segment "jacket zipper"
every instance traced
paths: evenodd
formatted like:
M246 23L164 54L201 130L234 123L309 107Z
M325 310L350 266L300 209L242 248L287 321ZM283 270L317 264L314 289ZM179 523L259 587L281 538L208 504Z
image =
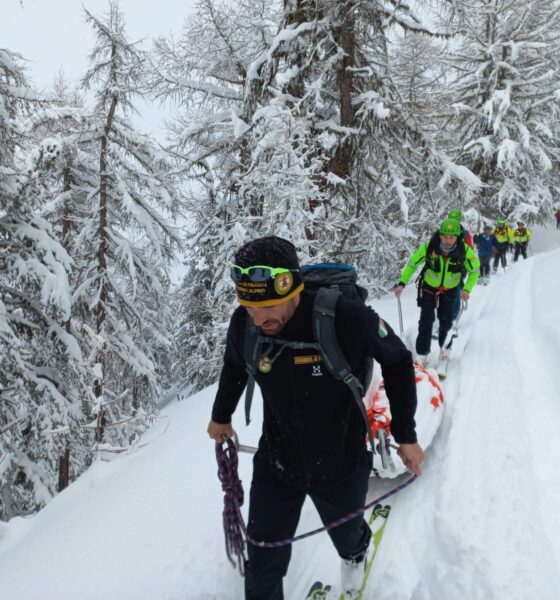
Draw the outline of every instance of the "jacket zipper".
M303 471L303 475L305 480L306 488L309 488L309 479L307 465L305 457L303 426L303 420L300 414L297 391L294 379L294 369L292 365L290 365L290 381L292 389L292 396L294 399L294 410L297 414L298 419L296 419L299 423L295 423L298 430L298 435L300 442L300 446Z

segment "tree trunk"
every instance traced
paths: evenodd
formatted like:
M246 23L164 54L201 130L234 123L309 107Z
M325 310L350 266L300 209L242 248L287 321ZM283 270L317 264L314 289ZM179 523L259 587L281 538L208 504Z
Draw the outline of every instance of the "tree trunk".
M108 237L107 233L108 219L108 185L109 177L107 171L108 138L111 131L118 100L115 93L112 97L105 125L104 132L101 138L100 163L99 220L99 243L97 256L98 260L98 270L100 286L99 300L95 310L97 334L102 334L103 325L106 319L106 307L108 295L107 266ZM94 390L96 398L102 398L106 368L106 359L105 344L96 359L101 368L102 376L94 383ZM98 414L98 421L96 431L96 441L100 442L103 437L105 422L105 410L101 408ZM112 80L116 81L114 62L116 54L116 48L114 43L112 49Z
M72 212L69 199L66 197L63 210L62 229L63 236L62 241L64 247L71 256L70 241L69 242L72 224L71 216ZM72 180L69 166L65 166L63 173L63 193L66 194L70 191ZM69 318L65 323L65 328L68 333L72 333L71 318Z
M12 518L17 515L17 511L13 503L12 489L10 485L5 484L0 487L0 505L2 509L0 512L0 521L8 521Z
M60 492L66 488L69 484L70 449L67 444L64 454L59 458L59 471L58 492Z
M140 407L140 402L142 389L146 386L147 380L146 376L143 376L135 378L132 389L132 415L136 416Z
M352 3L348 2L344 8L345 13L340 28L334 29L334 38L344 51L344 57L337 74L340 108L340 126L345 127L353 127L355 119L355 112L352 102L354 91L354 84L352 68L355 64L355 53L356 47L354 13ZM351 162L353 151L353 137L345 134L338 145L336 150L327 167L327 171L345 179L351 174Z
M103 441L104 432L106 423L106 411L104 407L101 407L98 412L96 425L95 436L95 440L98 444Z

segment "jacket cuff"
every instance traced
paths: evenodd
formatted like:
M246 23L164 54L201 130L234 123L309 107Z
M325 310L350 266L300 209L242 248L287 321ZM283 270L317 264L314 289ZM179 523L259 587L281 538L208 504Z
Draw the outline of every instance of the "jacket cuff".
M410 431L397 435L393 434L395 441L399 444L413 444L417 443L417 436L415 431Z
M395 440L398 444L415 444L417 443L417 439L415 435L413 438L410 438Z
M229 424L232 422L232 416L230 415L228 416L224 414L215 413L213 410L211 417L212 421L218 424L224 425Z

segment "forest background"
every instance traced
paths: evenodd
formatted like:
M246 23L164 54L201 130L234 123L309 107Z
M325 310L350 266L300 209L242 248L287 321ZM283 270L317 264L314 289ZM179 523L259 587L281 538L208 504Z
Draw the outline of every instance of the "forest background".
M27 74L25 58L13 49L0 47L0 520L33 513L87 469L97 456L127 451L153 421L160 406L182 389L186 396L217 380L228 320L235 302L227 271L236 248L248 239L271 233L293 240L303 261L354 262L371 295L381 295L393 285L408 255L452 207L463 210L466 226L474 232L497 218L544 223L559 206L560 5L552 0L456 0L423 2L421 11L395 0L198 0L178 36L167 34L139 42L128 38L123 11L115 1L99 14L82 9L94 36L89 65L78 83L58 75L48 90L38 90ZM148 101L163 108L167 116L164 140L141 132L136 114ZM170 275L179 260L184 274L177 284Z

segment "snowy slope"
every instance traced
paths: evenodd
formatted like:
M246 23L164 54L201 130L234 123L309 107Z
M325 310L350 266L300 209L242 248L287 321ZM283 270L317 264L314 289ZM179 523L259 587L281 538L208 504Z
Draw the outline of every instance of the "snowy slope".
M534 255L495 277L487 288L477 287L464 317L445 385L447 407L441 429L428 453L423 476L394 499L392 512L366 597L380 600L556 600L560 595L560 472L555 461L560 454L560 399L554 365L560 355L560 319L556 316L560 289L560 231L540 230L535 233ZM172 402L136 449L109 462L101 460L35 517L0 523L0 599L5 600L179 600L242 599L242 580L225 558L221 520L222 495L216 475L214 448L205 433L215 386L180 402ZM321 579L337 584L338 560L326 534L296 543L285 587L287 600L301 599L312 580ZM406 339L414 339L418 314L412 288L403 295ZM244 443L254 444L258 436L258 401L255 397L253 425L247 431L239 409L235 423ZM390 296L374 304L381 315L397 329L396 301ZM299 531L320 525L312 506L305 504ZM250 479L251 458L243 454L239 472L247 491ZM394 485L395 481L371 482L371 498Z
M410 492L397 499L377 571L383 590L375 596L380 600L407 598L423 599L556 599L560 597L560 476L555 459L560 453L560 442L557 433L560 422L560 399L554 364L560 356L560 322L558 315L560 249L533 257L496 276L488 287L475 289L445 387L447 394L447 409L442 428L432 448L423 477ZM560 246L560 232L540 232L537 246Z

